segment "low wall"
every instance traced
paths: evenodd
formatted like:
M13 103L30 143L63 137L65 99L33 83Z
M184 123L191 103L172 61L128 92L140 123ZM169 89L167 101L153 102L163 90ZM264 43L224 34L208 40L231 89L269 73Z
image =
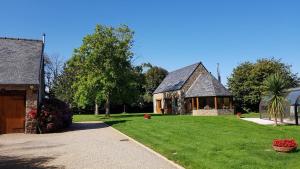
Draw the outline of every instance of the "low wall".
M193 110L192 113L193 116L210 116L225 115L233 115L234 111L233 109L212 109L208 110L202 109L198 109L200 110Z

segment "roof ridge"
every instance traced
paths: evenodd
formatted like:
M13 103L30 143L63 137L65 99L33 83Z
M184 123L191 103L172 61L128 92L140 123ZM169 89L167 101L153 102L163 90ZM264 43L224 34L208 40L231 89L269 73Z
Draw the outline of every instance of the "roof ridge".
M24 38L20 38L6 37L0 37L0 39L4 39L15 40L19 40L28 41L32 41L43 42L43 40L37 39Z
M203 62L199 62L192 64L178 69L177 69L170 72L169 73L169 74L179 70L184 69L190 66L196 65L197 64L198 65L202 63Z

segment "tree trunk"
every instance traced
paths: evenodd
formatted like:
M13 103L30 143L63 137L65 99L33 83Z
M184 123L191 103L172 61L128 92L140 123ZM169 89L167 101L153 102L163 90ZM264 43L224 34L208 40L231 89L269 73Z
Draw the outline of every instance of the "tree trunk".
M123 113L126 113L126 106L127 105L123 104Z
M277 126L277 113L274 114L275 126Z
M98 103L95 101L95 115L98 115L99 113Z
M108 97L105 104L105 115L106 117L110 117L110 98Z
M283 123L283 113L280 113L280 122Z

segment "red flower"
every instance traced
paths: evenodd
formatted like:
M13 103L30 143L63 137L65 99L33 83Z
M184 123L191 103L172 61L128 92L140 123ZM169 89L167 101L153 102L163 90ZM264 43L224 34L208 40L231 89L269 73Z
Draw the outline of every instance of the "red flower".
M294 139L276 139L274 140L273 141L273 146L282 147L297 147L298 145Z
M37 115L37 110L35 109L31 109L28 114L30 115L28 116L32 119L36 119Z

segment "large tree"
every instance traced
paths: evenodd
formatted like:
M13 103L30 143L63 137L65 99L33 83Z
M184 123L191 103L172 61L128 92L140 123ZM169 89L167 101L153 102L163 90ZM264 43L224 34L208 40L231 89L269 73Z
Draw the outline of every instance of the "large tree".
M281 74L286 81L287 81L288 85L287 87L292 87L296 85L297 78L297 74L291 73L291 66L284 63L280 60L272 58L270 59L260 59L253 63L249 62L245 62L236 67L233 71L232 75L228 79L228 86L230 90L235 97L235 101L237 108L241 111L247 111L245 112L253 111L257 112L259 108L259 104L264 90L264 86L263 83L266 78L273 74L277 73Z
M116 101L125 100L126 98L121 97L126 96L125 92L130 92L127 87L131 85L130 83L132 68L131 61L133 54L131 51L133 40L133 32L128 27L124 25L116 28L97 25L94 33L86 36L83 40L83 45L74 51L73 57L78 58L80 66L80 73L76 76L76 80L72 87L75 91L74 98L75 103L80 107L84 107L94 102L96 106L96 114L98 109L98 104L105 103L106 116L110 114L110 103Z

